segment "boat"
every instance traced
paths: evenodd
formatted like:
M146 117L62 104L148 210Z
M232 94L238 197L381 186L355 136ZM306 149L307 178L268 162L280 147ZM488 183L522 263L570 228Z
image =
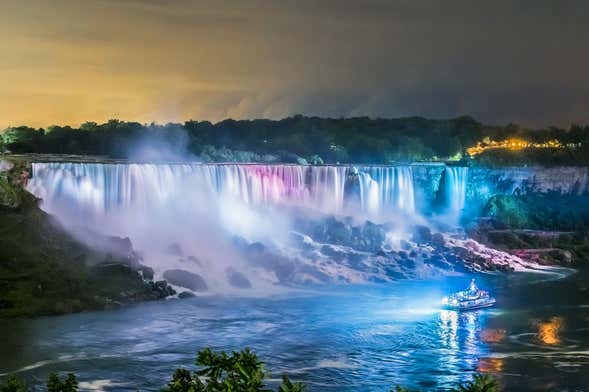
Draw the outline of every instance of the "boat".
M475 279L473 278L468 289L454 293L449 296L444 298L442 302L442 308L449 310L463 311L479 309L493 306L495 304L496 300L486 291L478 289L475 283Z

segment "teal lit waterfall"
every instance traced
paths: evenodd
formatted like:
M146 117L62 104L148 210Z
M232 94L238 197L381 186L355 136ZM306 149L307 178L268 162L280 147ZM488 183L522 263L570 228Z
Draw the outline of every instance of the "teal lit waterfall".
M466 195L466 188L468 173L468 167L447 166L445 170L444 179L444 191L446 207L450 213L459 213L464 208Z

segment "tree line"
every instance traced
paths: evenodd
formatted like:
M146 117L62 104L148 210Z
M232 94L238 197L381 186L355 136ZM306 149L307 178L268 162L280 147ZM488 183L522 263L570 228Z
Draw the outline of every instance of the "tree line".
M78 127L64 126L51 126L46 129L35 129L27 126L9 127L0 134L0 149L14 153L31 153L97 155L113 158L132 158L141 148L170 152L176 156L199 157L206 161L261 161L300 162L300 157L310 163L384 163L459 159L465 154L465 150L487 137L496 140L517 136L536 143L556 139L565 144L578 142L582 146L571 159L589 159L589 126L574 125L568 128L525 129L512 124L505 126L487 126L468 116L444 120L434 120L417 117L392 119L352 118L322 118L297 115L280 120L226 120L216 123L192 120L183 123L149 124L112 120L102 124L87 121Z

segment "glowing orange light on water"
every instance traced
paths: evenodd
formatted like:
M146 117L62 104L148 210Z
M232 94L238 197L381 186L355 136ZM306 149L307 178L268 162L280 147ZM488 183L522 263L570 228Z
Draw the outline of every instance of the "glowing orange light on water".
M504 363L503 359L499 358L480 358L477 365L477 370L480 372L501 372L503 369Z
M483 329L480 333L480 340L486 343L498 343L505 339L506 334L506 330L502 329Z
M563 326L563 319L560 317L553 317L547 322L537 322L538 330L537 336L539 340L545 344L552 345L560 344L561 340L559 335L561 329Z

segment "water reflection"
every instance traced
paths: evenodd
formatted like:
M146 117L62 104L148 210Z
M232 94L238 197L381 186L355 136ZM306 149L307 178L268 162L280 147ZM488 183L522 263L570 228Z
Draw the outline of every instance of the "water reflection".
M489 343L499 343L505 339L506 335L506 330L504 329L494 329L489 328L481 330L480 335L480 339L482 342Z
M480 372L489 372L498 373L503 370L504 362L503 358L480 358L477 365L477 370Z
M560 332L563 326L563 317L556 316L551 318L548 322L537 321L536 324L538 328L537 337L542 343L549 345L556 345L561 343Z
M479 336L482 312L478 311L462 313L450 310L441 310L439 318L439 335L441 339L441 344L445 351L443 358L445 366L448 366L454 369L476 369L483 349L480 345Z

